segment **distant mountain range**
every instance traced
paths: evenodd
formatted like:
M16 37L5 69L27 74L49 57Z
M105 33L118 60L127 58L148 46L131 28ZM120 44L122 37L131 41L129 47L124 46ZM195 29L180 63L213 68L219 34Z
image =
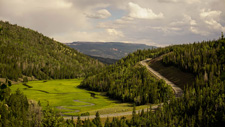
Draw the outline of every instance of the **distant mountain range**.
M114 59L115 60L120 59L128 55L128 54L133 52L139 49L146 49L157 48L154 46L150 46L143 44L124 43L118 42L73 42L71 43L66 43L66 45L79 51L80 52L90 56L106 58Z

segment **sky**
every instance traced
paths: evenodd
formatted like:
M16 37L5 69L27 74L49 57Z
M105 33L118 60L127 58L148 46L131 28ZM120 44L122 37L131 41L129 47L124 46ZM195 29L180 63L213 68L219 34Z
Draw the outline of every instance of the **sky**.
M221 32L225 32L225 0L0 0L0 20L7 21L11 23L33 29L43 34L63 43L78 41L105 42L117 42L138 43L159 46L163 46L196 42L204 40L211 40L219 38L221 36Z

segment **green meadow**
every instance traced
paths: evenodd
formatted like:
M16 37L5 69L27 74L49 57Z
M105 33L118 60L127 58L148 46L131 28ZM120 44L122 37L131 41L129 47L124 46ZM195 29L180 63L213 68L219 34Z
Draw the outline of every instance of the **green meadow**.
M132 104L128 103L121 103L117 101L109 99L109 98L103 95L103 93L90 91L83 89L78 88L78 86L82 80L83 79L66 79L64 80L58 80L36 81L31 81L25 84L24 86L22 83L13 85L11 87L12 92L14 92L18 89L20 89L28 98L29 99L37 101L37 102L40 101L43 108L45 108L48 104L53 107L54 107L58 110L64 115L68 115L68 116L81 114L82 113L88 112L91 114L95 114L96 111L98 111L102 114L105 114L119 112L128 111L132 110ZM137 107L137 109L144 108L148 107L145 105Z

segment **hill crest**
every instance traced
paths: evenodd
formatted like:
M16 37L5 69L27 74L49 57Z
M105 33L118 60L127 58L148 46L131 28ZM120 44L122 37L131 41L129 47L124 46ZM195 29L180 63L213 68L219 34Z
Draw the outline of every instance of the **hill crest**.
M28 28L20 27L22 26L13 25L7 22L0 21L0 53L1 51L0 60L0 78L8 78L14 80L18 80L18 78L29 77L33 76L38 79L60 79L67 78L65 79L72 78L83 77L97 70L97 68L101 67L104 65L96 60L89 57L63 44L43 35L43 34L37 32Z

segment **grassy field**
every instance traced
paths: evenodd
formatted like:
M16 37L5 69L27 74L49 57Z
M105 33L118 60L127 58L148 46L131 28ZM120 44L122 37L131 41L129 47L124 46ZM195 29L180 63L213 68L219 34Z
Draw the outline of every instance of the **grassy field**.
M99 110L100 114L107 114L111 113L127 111L131 111L133 107L132 108L132 104L128 103L121 103L117 101L109 99L109 98L103 95L103 93L96 92L90 91L83 89L81 89L77 87L83 79L68 79L66 80L59 80L37 81L31 81L25 84L24 86L22 83L11 86L11 90L14 92L18 89L20 89L28 98L36 101L40 101L44 109L49 102L49 105L55 107L64 115L77 115L82 113L89 112L91 115L97 113L95 112ZM147 108L147 104L142 106L137 106L136 109Z

